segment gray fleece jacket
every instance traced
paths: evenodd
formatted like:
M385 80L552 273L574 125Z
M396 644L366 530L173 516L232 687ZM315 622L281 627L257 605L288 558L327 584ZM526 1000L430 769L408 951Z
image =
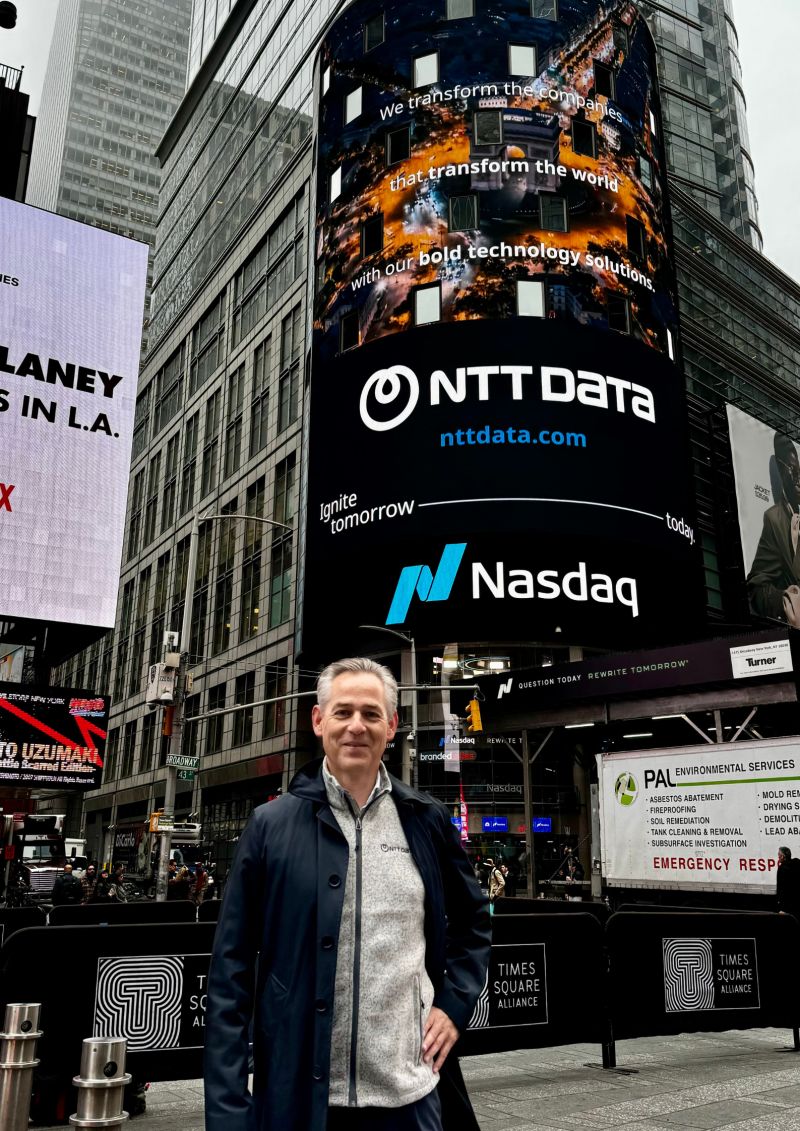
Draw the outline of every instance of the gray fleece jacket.
M391 793L391 781L382 763L375 786L362 810L328 770L327 759L323 762L323 775L330 806L350 849L338 943L331 1050L329 1105L397 1107L416 1102L435 1089L438 1080L431 1067L422 1061L421 1048L424 1027L433 999L433 987L425 968L424 885L412 856Z

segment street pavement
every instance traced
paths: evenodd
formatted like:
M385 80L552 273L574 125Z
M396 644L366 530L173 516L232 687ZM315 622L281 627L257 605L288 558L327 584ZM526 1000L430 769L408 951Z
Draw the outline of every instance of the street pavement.
M601 1131L623 1127L627 1131L678 1131L683 1128L747 1131L800 1131L800 1054L791 1052L791 1032L783 1030L765 1029L717 1034L697 1034L616 1042L618 1070L604 1071L600 1066L600 1048L595 1045L576 1045L489 1055L462 1060L462 1066L482 1131ZM148 1112L134 1121L135 1131L203 1131L202 1081L155 1083L148 1093Z

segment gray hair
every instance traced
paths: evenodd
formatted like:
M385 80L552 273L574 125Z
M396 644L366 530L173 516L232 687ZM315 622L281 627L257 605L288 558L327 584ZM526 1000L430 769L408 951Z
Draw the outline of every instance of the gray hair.
M363 672L376 676L383 684L387 715L390 719L397 709L398 693L397 682L389 669L373 660L365 657L354 657L333 662L323 669L317 680L317 702L320 710L324 711L330 699L333 680L341 674Z

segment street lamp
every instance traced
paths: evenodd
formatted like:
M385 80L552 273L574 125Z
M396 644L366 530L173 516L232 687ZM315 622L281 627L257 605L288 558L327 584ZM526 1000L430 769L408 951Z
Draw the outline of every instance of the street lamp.
M200 525L205 522L242 518L248 521L275 526L291 532L293 528L289 525L279 521L241 513L207 513L194 515L191 529L186 588L179 647L181 662L175 685L173 712L167 764L163 815L174 820L177 774L177 768L183 740L183 717L186 694L186 680L190 643ZM172 820L167 820L165 829L161 834L159 859L156 889L156 901L165 901L167 896L167 877L172 835Z
M416 650L414 638L410 635L384 626L370 625L359 625L360 629L375 631L391 635L402 640L410 646L410 657L412 693L411 707L412 711L411 732L407 734L403 752L401 780L406 784L412 784L415 789L418 785L418 761L416 754L418 743L418 700ZM415 755L412 761L410 755L410 747L413 740Z

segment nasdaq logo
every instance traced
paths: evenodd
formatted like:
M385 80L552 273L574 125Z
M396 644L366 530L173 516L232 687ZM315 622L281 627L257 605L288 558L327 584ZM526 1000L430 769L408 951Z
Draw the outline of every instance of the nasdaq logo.
M405 621L415 592L422 602L446 601L449 597L466 548L466 543L446 544L434 575L428 565L407 566L402 569L385 623L388 625L401 624Z

